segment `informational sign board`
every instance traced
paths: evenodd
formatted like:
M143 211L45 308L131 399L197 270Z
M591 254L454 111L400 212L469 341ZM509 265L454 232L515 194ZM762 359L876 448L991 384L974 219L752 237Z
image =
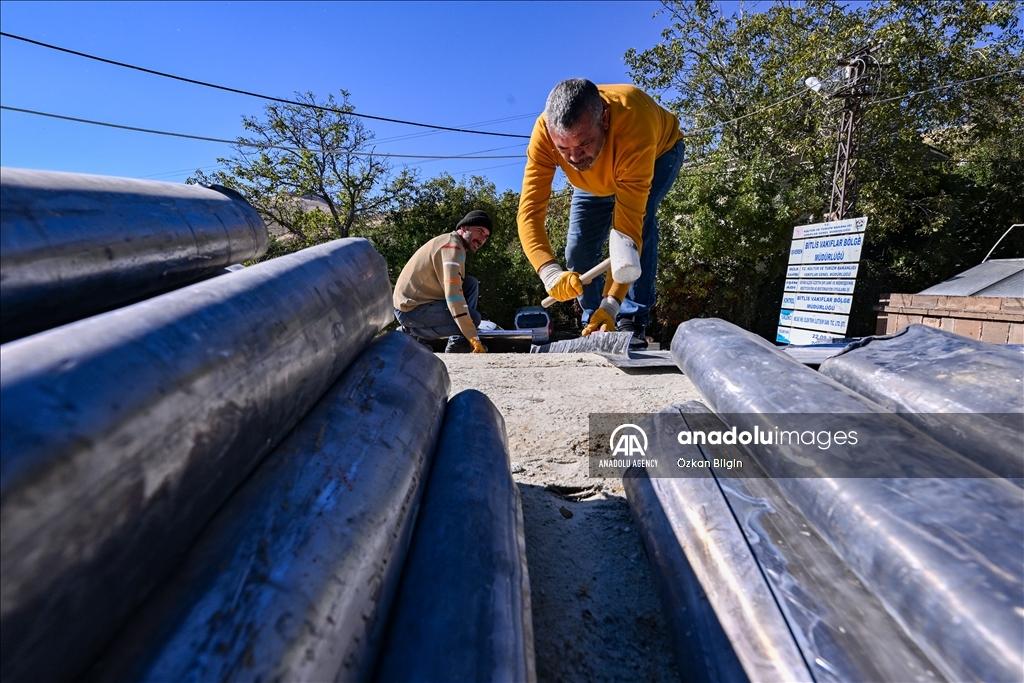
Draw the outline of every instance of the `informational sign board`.
M794 345L807 345L825 343L830 343L833 339L833 335L827 333L788 327L778 327L777 334L777 342Z
M799 345L830 342L845 336L867 224L867 217L855 218L795 227L791 245L781 311L778 324L777 342Z
M860 264L854 263L852 264L829 264L789 265L787 272L787 278L856 278Z
M782 305L784 311L789 309L827 313L849 314L852 302L852 296L839 294L819 293L810 294L789 292L784 292Z

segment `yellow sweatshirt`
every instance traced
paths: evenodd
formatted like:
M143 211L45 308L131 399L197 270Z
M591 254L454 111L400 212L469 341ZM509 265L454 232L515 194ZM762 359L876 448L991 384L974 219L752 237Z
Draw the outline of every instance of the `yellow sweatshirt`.
M526 255L535 270L548 261L555 260L544 225L556 167L562 168L572 186L598 196L616 196L613 227L634 240L638 249L642 249L642 227L656 159L674 146L682 137L677 118L640 89L629 85L599 85L598 89L609 110L609 127L603 149L592 167L581 173L565 163L549 136L544 115L537 119L527 150L527 161L517 219L519 236ZM617 283L605 290L621 301L630 285Z
M435 237L420 247L402 270L396 283L393 295L393 304L396 309L405 312L411 311L417 306L444 299L451 315L465 337L473 339L480 337L471 317L462 286L465 275L466 249L460 237L453 232Z

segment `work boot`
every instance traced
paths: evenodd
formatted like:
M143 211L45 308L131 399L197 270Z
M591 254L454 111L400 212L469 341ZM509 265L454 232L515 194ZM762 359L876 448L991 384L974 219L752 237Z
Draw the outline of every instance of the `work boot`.
M450 337L445 350L445 353L472 353L472 348L468 339L462 335L455 335Z
M648 344L645 326L638 323L632 318L621 318L615 322L618 331L627 331L633 333L628 346L630 351L639 351L648 349Z

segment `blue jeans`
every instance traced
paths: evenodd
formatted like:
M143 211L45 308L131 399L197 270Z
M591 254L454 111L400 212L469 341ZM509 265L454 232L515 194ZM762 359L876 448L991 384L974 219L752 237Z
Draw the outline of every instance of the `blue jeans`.
M642 274L632 285L620 309L618 319L628 318L645 327L649 324L650 312L655 303L655 286L659 235L658 234L657 209L676 179L684 157L684 144L681 139L675 146L656 159L651 189L648 197L641 234L643 242L640 261ZM599 263L612 226L615 202L615 196L602 197L574 188L571 206L566 251L566 262L569 270L583 273ZM582 322L586 324L594 310L599 306L604 284L604 276L600 276L584 287L583 295L578 298L583 309Z
M399 323L415 336L425 339L439 339L462 334L445 301L440 300L421 305L406 313L395 309L395 316ZM467 275L463 281L463 292L469 309L469 313L475 325L479 326L482 316L476 311L479 295L478 279Z

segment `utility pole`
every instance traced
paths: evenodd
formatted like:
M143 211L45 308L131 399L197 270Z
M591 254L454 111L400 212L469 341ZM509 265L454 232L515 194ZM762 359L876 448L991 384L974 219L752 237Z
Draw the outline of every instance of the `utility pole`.
M841 220L851 212L856 200L857 184L854 168L859 156L861 107L863 102L875 93L873 86L880 76L880 65L872 55L880 45L867 46L837 61L843 69L842 81L836 89L828 94L830 98L843 100L838 131L836 158L828 220L832 221Z

